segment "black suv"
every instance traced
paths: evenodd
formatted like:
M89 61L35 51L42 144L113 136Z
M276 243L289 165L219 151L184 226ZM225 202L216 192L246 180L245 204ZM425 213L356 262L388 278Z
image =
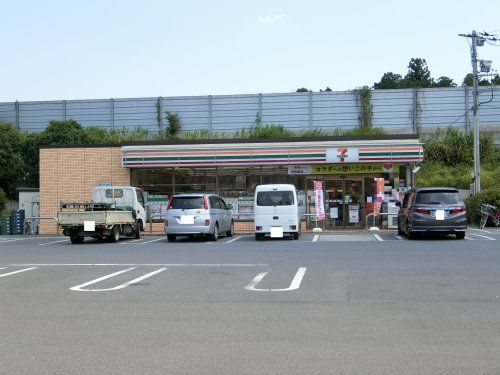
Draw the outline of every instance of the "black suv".
M461 199L458 190L453 188L419 188L415 189L410 189L405 195L403 202L396 203L400 208L398 215L398 234L402 235L406 234L409 239L413 239L417 233L430 233L455 234L457 239L463 239L467 228L466 209L464 203Z

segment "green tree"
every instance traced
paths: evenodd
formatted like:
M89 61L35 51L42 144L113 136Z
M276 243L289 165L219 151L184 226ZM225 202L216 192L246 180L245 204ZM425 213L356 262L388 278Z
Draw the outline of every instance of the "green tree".
M397 89L402 88L402 82L403 80L401 75L390 72L385 72L387 73L384 73L381 79L378 83L374 83L374 89Z
M411 58L411 59L408 65L408 71L404 79L404 86L413 88L414 87L428 88L433 86L433 80L425 59L421 58Z
M7 200L7 196L5 192L4 192L2 188L0 188L0 211L3 211L5 207Z
M22 138L18 129L9 124L0 124L0 187L7 195L10 199L14 199L16 195L16 188L22 184L24 180L25 167L23 158L22 147Z
M457 84L452 81L454 80L446 76L441 76L435 81L434 86L435 87L457 87Z
M303 88L299 88L295 91L298 92L312 92L312 90L308 90L307 88L301 87Z
M464 78L462 84L462 86L467 86L472 87L473 85L473 75L472 73L468 73ZM478 84L480 86L486 86L490 85L490 82L486 79L482 78L484 79L479 79Z

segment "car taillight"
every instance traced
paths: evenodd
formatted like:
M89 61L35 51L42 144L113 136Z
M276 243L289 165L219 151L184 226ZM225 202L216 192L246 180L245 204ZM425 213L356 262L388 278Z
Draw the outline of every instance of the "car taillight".
M164 221L164 226L168 226L168 221L166 218Z
M170 197L167 205L167 209L168 211L171 207L173 199L173 195L172 197Z
M207 210L209 209L208 204L208 200L206 196L204 195L203 194L203 199L204 209ZM205 224L208 225L210 224Z
M453 215L458 214L462 212L465 212L466 210L467 209L463 206L459 207L456 207L451 209L450 211L450 215Z
M296 230L297 226L295 225L291 225L290 228L292 230Z
M414 212L416 212L427 215L430 215L430 211L429 209L425 209L414 206L413 209Z
M261 231L262 230L262 226L256 226L256 231Z
M210 225L210 221L211 220L207 219L205 221L205 226L209 226Z

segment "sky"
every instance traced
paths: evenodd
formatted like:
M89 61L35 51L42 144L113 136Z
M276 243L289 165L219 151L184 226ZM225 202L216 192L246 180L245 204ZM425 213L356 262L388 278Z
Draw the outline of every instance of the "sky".
M347 1L292 0L130 1L93 0L69 1L13 1L1 0L0 7L2 18L0 25L0 102L12 101L210 95L293 92L301 86L316 91L329 87L335 90L349 90L378 82L385 71L406 75L409 60L413 57L425 58L433 77L448 76L460 84L471 68L469 47L466 40L457 35L475 30L500 33L500 1L476 3L458 0L409 1L369 0ZM479 49L479 58L493 60L493 68L500 70L500 46L485 45Z

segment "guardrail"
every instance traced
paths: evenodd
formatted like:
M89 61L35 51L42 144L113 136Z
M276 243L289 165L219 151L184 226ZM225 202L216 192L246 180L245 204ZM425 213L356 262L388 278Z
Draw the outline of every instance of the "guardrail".
M24 219L23 224L23 235L27 234L26 233L26 222L29 221L29 222L37 220L54 220L56 223L59 224L57 217L28 217ZM58 225L57 226L57 233L59 236L59 225Z

